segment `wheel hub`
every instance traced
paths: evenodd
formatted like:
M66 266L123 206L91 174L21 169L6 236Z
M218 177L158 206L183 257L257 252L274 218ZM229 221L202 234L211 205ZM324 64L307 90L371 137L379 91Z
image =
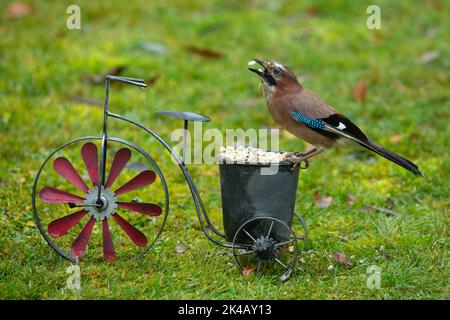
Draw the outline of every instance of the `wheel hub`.
M95 187L89 190L84 201L84 205L88 205L85 209L88 213L91 216L98 220L102 220L109 217L114 214L117 207L117 198L115 197L115 193L108 188L104 188L102 185L101 190L101 196L98 200L98 187ZM96 205L98 206L91 206Z
M276 250L275 243L272 238L264 237L259 237L253 245L252 248L254 251L257 258L261 260L273 260L276 256Z

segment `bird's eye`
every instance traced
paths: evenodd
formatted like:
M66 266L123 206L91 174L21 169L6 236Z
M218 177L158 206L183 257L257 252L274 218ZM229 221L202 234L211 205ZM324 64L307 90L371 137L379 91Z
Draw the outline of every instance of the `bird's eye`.
M277 67L275 67L272 72L274 76L279 76L283 73L282 72L281 68Z

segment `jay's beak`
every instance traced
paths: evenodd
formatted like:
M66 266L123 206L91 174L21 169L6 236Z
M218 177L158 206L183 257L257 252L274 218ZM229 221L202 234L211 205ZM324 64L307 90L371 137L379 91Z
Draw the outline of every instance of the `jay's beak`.
M261 79L265 83L269 85L275 85L276 83L274 78L270 73L267 68L267 62L258 59L254 59L250 61L249 62L248 64L249 68L248 69L252 72L256 73ZM255 65L260 65L263 69L260 68L256 69L249 66L257 66Z

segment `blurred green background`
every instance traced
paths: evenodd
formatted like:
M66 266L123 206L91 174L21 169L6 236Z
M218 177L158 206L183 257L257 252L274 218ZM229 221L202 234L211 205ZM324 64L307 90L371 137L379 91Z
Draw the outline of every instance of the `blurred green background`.
M448 266L449 144L449 3L444 1L143 1L81 1L0 1L0 298L55 299L117 298L132 299L419 299L448 299L449 270ZM151 86L145 91L119 84L111 89L110 111L123 114L146 124L167 139L181 122L155 115L157 109L197 111L213 118L204 128L270 128L276 126L267 111L257 79L247 69L247 62L254 57L277 60L289 66L305 85L355 122L378 143L409 158L419 165L425 177L419 178L380 158L344 148L329 151L313 159L309 169L301 172L296 207L307 220L311 240L298 262L298 270L289 281L281 283L273 276L242 276L234 266L232 258L206 239L200 231L188 189L179 172L147 135L121 124L111 123L111 134L128 139L142 146L158 161L168 180L171 197L171 211L161 240L149 254L138 260L120 259L114 264L102 262L101 252L91 247L81 263L81 291L65 289L69 263L46 246L35 226L31 209L31 188L36 170L51 151L71 138L101 133L103 88L102 75L118 70L125 76L144 78ZM192 165L191 170L207 208L216 224L221 226L221 206L218 169L215 165ZM66 29L66 7L78 4L81 10L81 30ZM381 7L381 30L369 30L366 26L367 8L372 3ZM366 288L367 268L372 265L381 267L381 288L377 290ZM280 143L282 150L300 151L305 144L283 131ZM386 207L400 213L398 217L367 209L367 206ZM335 252L345 253L352 265L341 264L332 258ZM186 244L188 250L177 254L175 247Z

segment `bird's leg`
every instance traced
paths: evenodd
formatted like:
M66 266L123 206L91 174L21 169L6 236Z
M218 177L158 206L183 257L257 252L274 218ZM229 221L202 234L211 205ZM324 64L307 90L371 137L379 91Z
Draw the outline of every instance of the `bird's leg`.
M320 147L316 147L311 150L305 153L297 152L296 151L293 155L298 159L301 160L305 160L313 156L322 153L324 149Z
M305 153L297 152L294 153L290 155L289 160L294 163L293 168L294 168L302 162L305 162L305 166L300 168L305 169L309 167L309 163L308 159L313 156L319 154L325 149L318 147L315 148Z

